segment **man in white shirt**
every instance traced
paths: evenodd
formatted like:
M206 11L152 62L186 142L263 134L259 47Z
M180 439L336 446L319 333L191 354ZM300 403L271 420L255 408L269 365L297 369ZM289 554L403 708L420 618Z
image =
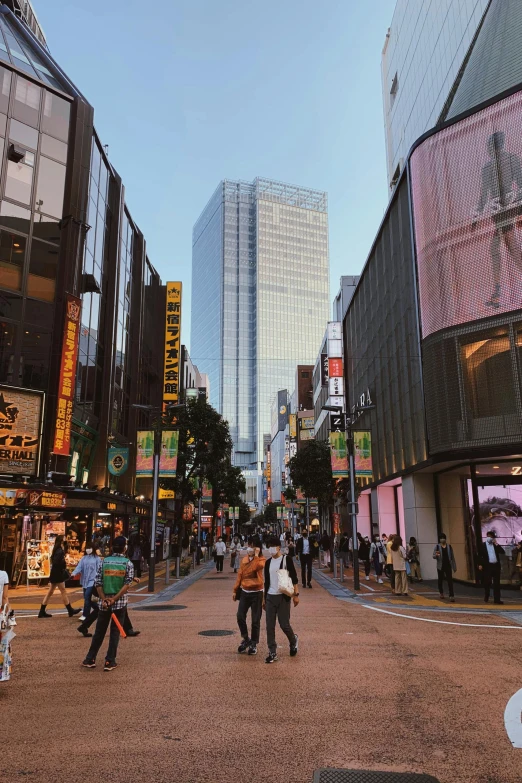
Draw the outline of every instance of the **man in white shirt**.
M216 564L216 568L217 572L223 572L223 567L224 559L226 552L226 544L223 542L222 537L219 537L215 545Z
M278 537L274 536L269 542L269 551L270 557L266 562L264 568L264 596L263 607L266 613L267 644L270 652L265 661L268 665L278 661L275 628L277 619L282 630L287 637L290 645L290 656L294 657L298 651L298 637L294 632L290 624L291 599L295 608L299 603L298 580L292 557L282 555ZM278 572L282 567L286 567L294 588L293 598L279 591L279 583Z

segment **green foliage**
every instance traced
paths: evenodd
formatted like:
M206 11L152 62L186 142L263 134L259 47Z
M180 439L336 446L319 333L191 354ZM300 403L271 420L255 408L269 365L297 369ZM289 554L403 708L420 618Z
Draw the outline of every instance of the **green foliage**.
M290 461L289 466L293 487L300 487L307 498L317 498L320 504L328 505L332 500L334 484L332 475L330 447L325 443L320 441L312 440L302 447Z
M285 490L285 500L291 503L296 501L297 499L297 493L294 487L292 486L287 486Z
M268 525L277 523L277 513L278 503L271 503L266 506L263 516L264 523Z
M250 508L249 508L248 504L244 503L245 502L240 502L239 507L239 524L242 525L251 520Z

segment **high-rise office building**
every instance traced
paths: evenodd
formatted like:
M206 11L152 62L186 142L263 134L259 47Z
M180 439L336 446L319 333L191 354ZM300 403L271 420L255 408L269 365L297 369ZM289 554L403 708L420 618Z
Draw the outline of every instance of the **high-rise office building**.
M193 241L191 354L198 368L210 376L210 401L229 422L234 444L234 463L245 469L258 469L263 457L263 435L270 432L270 404L279 388L292 388L296 364L313 364L329 314L329 272L327 194L323 192L256 177L253 183L226 180L221 182L194 226Z
M411 146L422 134L435 126L444 110L454 84L464 64L491 0L397 0L392 22L387 34L382 55L382 78L388 181L390 188L395 187Z

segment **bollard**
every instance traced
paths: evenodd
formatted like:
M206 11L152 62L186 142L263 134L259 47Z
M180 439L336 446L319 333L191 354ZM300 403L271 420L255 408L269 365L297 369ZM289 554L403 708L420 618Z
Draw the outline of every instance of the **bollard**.
M165 584L167 585L169 584L170 570L170 557L167 557L166 561L165 580Z
M344 581L344 562L342 558L340 560L340 582L343 583Z
M333 578L336 579L337 577L337 564L338 558L336 554L337 553L334 553L333 564Z
M180 577L180 558L179 554L176 558L176 578L179 579Z

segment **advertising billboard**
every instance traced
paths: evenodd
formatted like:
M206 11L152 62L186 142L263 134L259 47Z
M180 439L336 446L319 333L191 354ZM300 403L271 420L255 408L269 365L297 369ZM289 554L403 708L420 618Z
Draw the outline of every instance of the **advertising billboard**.
M137 443L136 466L136 477L152 477L153 473L154 438L154 431L148 430L146 431L137 431Z
M7 386L0 386L0 471L7 474L26 475L34 475L38 473L43 401L43 393Z
M59 379L53 453L57 455L69 456L71 439L71 430L75 383L79 341L79 331L81 307L81 300L77 297L67 294Z
M371 432L367 431L353 431L354 459L355 477L372 477L373 474L372 461Z
M340 431L330 432L329 438L330 442L332 474L334 478L343 478L348 477L348 457L345 432Z
M286 389L278 391L278 431L281 431L285 430L288 420L288 394Z
M522 298L522 93L518 92L428 137L413 152L410 161L422 337L446 328L521 308Z
M181 330L182 282L167 282L166 287L166 316L165 339L164 380L163 399L165 403L175 404L179 403L179 382L180 360Z
M161 449L159 467L159 474L160 478L176 478L178 451L179 430L163 430L161 433Z

